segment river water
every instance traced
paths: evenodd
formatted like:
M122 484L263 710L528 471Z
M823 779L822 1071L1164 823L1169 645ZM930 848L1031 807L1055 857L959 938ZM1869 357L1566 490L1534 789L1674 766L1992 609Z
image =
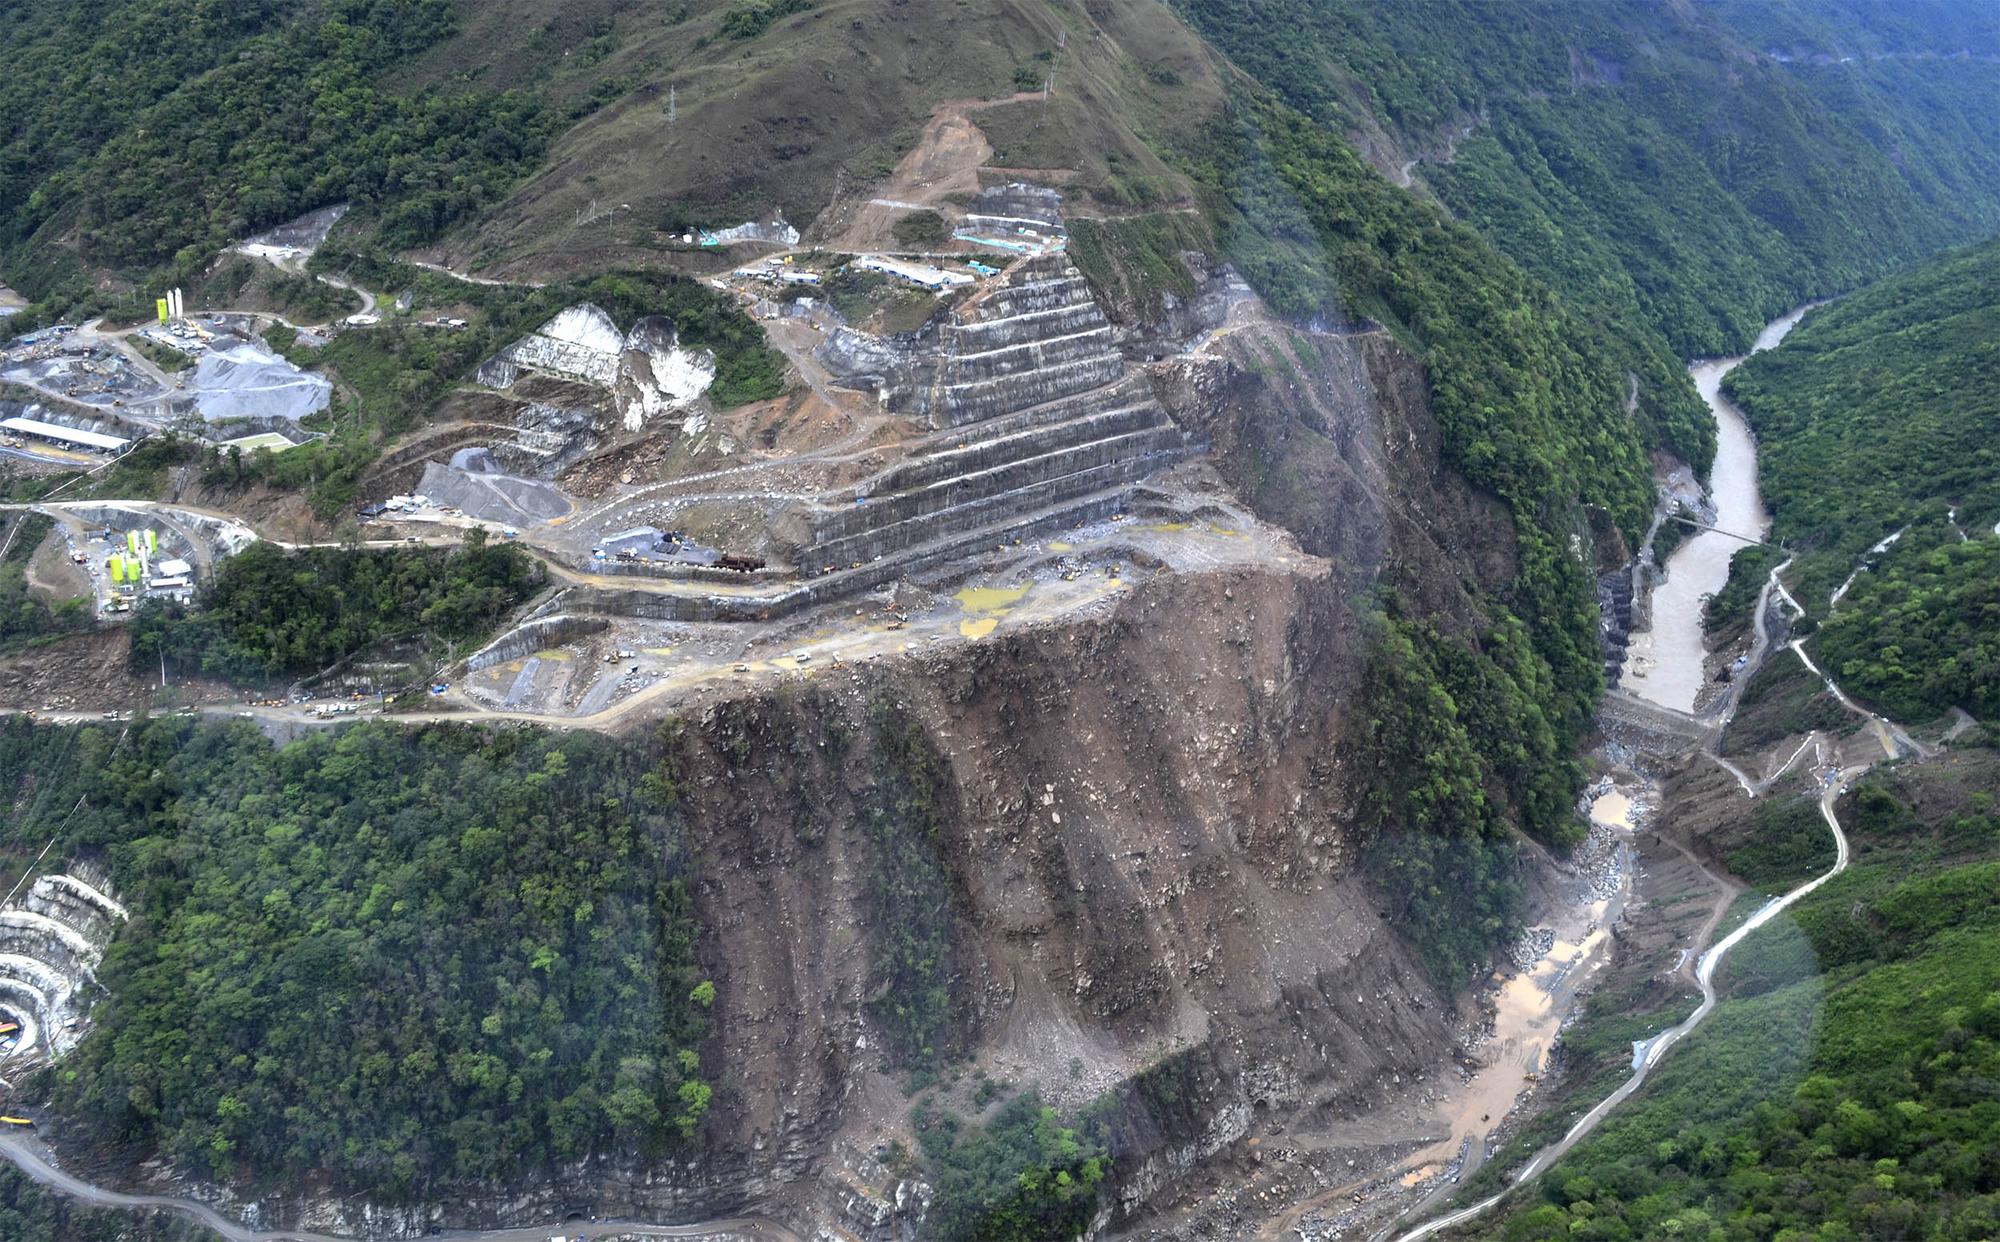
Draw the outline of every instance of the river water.
M1762 541L1771 523L1759 491L1755 442L1741 412L1719 391L1724 378L1749 355L1697 361L1688 368L1699 392L1715 417L1719 442L1710 482L1716 531L1699 531L1679 544L1667 561L1665 578L1651 592L1651 629L1633 633L1620 685L1634 694L1665 707L1692 713L1704 680L1703 600L1726 584L1731 559L1751 541ZM1768 324L1756 339L1752 354L1777 346L1811 308L1803 306Z
M1746 356L1696 361L1688 370L1717 423L1718 447L1710 482L1714 531L1702 531L1683 541L1666 562L1666 577L1652 590L1652 629L1633 634L1622 681L1623 687L1655 704L1692 713L1705 679L1704 599L1726 583L1731 559L1751 540L1762 541L1771 523L1759 491L1755 441L1741 413L1720 391L1723 380ZM1713 975L1727 953L1747 935L1847 866L1847 844L1832 809L1843 784L1827 784L1820 809L1835 839L1838 860L1832 870L1768 904L1734 933L1702 954L1696 973L1704 998L1695 1012L1681 1023L1635 1046L1633 1074L1615 1091L1579 1120L1562 1139L1544 1149L1509 1180L1513 1186L1525 1183L1550 1166L1639 1087L1654 1064L1707 1017L1717 1003ZM1503 1198L1504 1191L1402 1234L1397 1242L1413 1242L1479 1215ZM1765 325L1749 353L1776 347L1813 307L1809 304ZM1629 794L1615 786L1592 803L1592 819L1608 826L1630 813ZM1688 491L1684 478L1667 481L1668 490Z

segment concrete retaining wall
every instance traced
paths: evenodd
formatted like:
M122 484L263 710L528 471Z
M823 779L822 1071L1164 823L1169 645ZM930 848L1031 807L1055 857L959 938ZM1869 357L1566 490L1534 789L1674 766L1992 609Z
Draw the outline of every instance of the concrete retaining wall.
M527 622L510 631L467 658L465 665L469 672L477 672L511 660L524 658L548 647L569 641L582 635L600 632L609 626L603 618L557 614Z

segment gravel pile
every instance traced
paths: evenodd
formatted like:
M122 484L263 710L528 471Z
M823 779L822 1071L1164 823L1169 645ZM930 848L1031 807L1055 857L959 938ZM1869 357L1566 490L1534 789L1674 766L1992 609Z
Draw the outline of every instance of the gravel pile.
M189 385L196 408L207 422L273 418L295 421L326 407L331 401L331 382L319 375L304 372L259 343L242 339L218 338L197 364Z
M1548 955L1555 943L1556 935L1553 929L1544 927L1527 929L1510 949L1509 957L1517 969L1526 970Z

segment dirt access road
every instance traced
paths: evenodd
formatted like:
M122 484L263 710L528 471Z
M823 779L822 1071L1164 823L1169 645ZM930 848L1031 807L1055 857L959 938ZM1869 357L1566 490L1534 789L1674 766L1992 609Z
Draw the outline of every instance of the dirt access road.
M1579 1119L1561 1139L1539 1151L1513 1178L1507 1188L1487 1198L1401 1234L1396 1242L1413 1242L1472 1219L1491 1209L1513 1190L1527 1184L1548 1169L1640 1088L1649 1074L1673 1046L1685 1039L1714 1011L1719 998L1713 979L1729 953L1750 935L1849 867L1849 842L1834 808L1840 795L1879 760L1841 768L1831 767L1838 752L1833 739L1816 730L1786 764L1787 769L1810 745L1822 766L1821 814L1834 841L1836 858L1831 868L1765 904L1743 924L1699 956L1694 974L1703 1000L1686 1020L1636 1047L1634 1072L1619 1088ZM1886 760L1903 753L1930 754L1898 726L1852 700L1813 663L1797 639L1787 648L1812 672L1820 676L1841 705L1864 719L1882 744ZM1802 617L1804 613L1777 578L1782 566L1772 571L1762 596L1767 601L1774 593ZM1746 795L1757 796L1746 779ZM1907 743L1908 751L1899 748L1898 741ZM1745 680L1756 669L1746 669Z
M32 1180L89 1206L139 1211L164 1210L187 1216L230 1242L355 1242L350 1237L295 1230L252 1230L222 1215L207 1204L177 1197L129 1194L106 1189L72 1176L51 1164L42 1145L18 1134L0 1135L0 1153ZM546 1225L485 1230L457 1230L430 1235L446 1242L547 1242L553 1236L576 1236L568 1231L577 1229L595 1239L638 1238L689 1239L733 1239L745 1242L804 1242L797 1234L778 1222L756 1217L736 1217L679 1225L632 1222L562 1222Z

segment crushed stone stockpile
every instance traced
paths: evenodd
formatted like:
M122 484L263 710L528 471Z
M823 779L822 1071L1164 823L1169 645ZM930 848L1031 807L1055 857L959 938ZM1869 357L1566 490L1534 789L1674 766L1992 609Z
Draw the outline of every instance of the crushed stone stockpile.
M450 466L435 461L428 463L417 491L437 504L455 507L470 518L510 525L522 525L560 518L571 512L572 505L557 488L546 482L497 472L486 449L471 449L456 454Z
M222 338L201 357L190 382L195 407L208 423L257 418L280 418L293 422L329 406L333 386L325 377L300 370L289 361L253 341Z

